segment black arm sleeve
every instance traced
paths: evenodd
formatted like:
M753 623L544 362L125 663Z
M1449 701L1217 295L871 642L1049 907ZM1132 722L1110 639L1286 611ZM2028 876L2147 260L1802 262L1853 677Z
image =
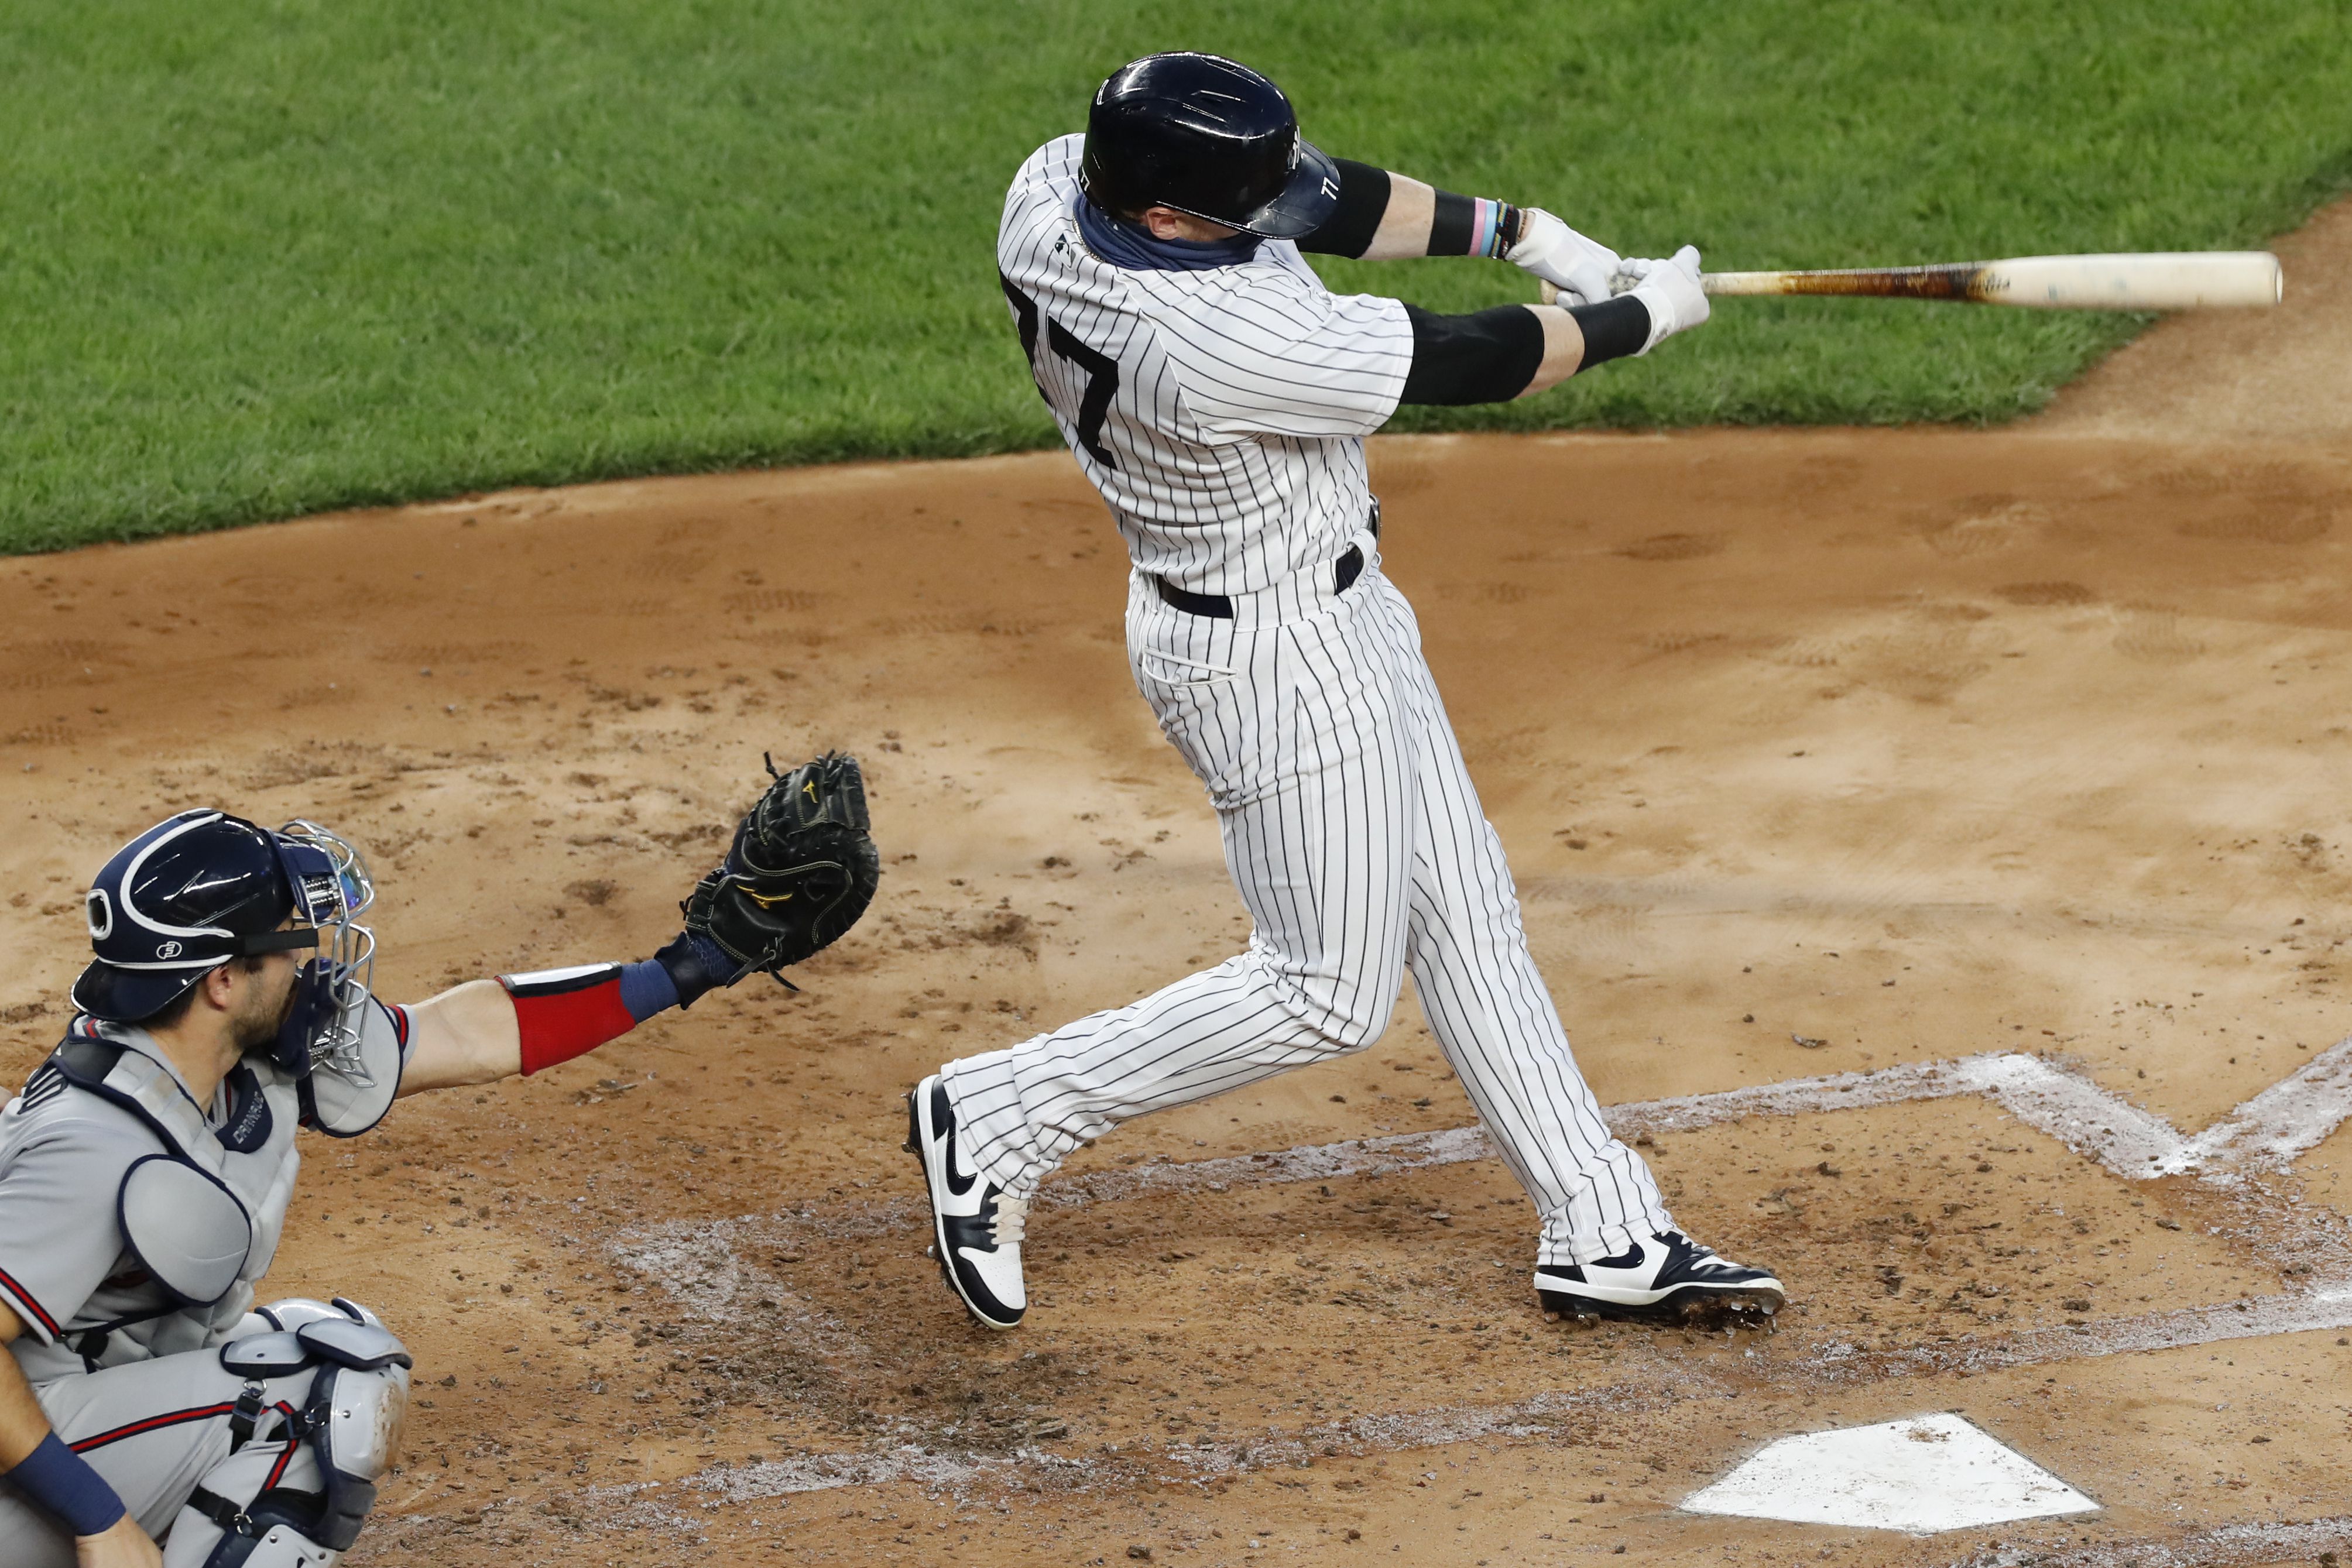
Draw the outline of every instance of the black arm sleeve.
M1507 305L1465 315L1437 315L1408 304L1404 307L1413 333L1413 355L1400 403L1453 405L1508 401L1519 395L1531 383L1545 354L1542 322L1524 306Z
M1385 214L1391 193L1391 176L1385 169L1339 158L1335 162L1340 176L1340 194L1337 208L1322 225L1297 242L1302 252L1335 255L1353 258L1361 257L1369 248Z
M1639 354L1646 342L1653 322L1646 304L1628 293L1597 304L1570 307L1570 313L1578 322L1585 341L1579 371L1612 359Z

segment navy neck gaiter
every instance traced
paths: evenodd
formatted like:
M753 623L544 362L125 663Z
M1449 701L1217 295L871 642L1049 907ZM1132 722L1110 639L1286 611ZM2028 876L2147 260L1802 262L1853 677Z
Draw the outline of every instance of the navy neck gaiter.
M1254 259L1261 241L1257 236L1242 232L1223 240L1202 242L1156 238L1141 226L1113 217L1082 196L1076 206L1083 236L1092 253L1110 264L1126 269L1192 271L1242 265Z

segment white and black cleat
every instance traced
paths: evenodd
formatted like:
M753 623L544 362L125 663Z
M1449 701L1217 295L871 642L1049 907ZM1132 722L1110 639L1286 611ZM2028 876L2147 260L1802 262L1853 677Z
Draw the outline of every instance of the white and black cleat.
M1639 1239L1626 1253L1580 1265L1543 1265L1535 1271L1534 1285L1546 1315L1586 1323L1601 1318L1675 1322L1701 1319L1732 1319L1752 1323L1769 1322L1787 1300L1783 1283L1768 1271L1729 1261L1675 1230Z
M1017 1328L1025 1312L1026 1299L1021 1256L1026 1206L1024 1200L1009 1197L968 1166L968 1152L961 1146L952 1109L939 1075L927 1076L908 1096L909 1134L907 1148L920 1160L933 1218L933 1241L928 1251L976 1322L993 1330Z

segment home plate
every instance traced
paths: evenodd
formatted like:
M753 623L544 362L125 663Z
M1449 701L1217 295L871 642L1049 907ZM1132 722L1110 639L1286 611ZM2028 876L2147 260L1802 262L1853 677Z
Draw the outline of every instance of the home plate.
M1885 1529L1927 1533L2017 1520L2098 1510L2098 1504L1953 1413L1942 1413L1885 1424L1787 1437L1771 1443L1721 1480L1690 1496L1680 1506L1690 1512Z

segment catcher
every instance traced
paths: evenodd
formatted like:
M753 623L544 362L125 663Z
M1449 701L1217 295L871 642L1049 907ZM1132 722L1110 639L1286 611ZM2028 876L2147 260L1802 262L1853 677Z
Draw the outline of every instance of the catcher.
M650 958L475 980L409 1007L371 995L373 883L359 853L341 837L304 821L273 831L218 810L184 810L139 835L107 862L85 899L94 958L72 988L76 1015L62 1042L0 1114L0 1332L15 1359L0 1357L0 1563L8 1568L330 1568L354 1542L399 1440L412 1357L366 1307L293 1298L255 1307L294 1192L298 1124L340 1138L363 1134L403 1096L532 1072L592 1051L652 1016L761 969L775 974L838 938L867 907L879 878L857 764L830 754L775 779L684 905L684 929Z

